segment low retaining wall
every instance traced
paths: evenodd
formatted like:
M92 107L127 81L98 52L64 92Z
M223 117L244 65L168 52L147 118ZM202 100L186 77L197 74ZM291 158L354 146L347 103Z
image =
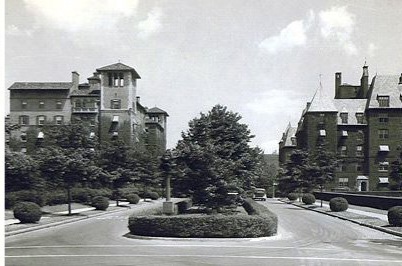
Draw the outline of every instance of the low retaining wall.
M391 197L381 196L369 195L353 194L347 193L325 192L314 192L314 194L317 199L321 199L327 201L335 197L342 197L346 199L348 203L353 205L369 207L386 210L394 206L402 206L402 197Z

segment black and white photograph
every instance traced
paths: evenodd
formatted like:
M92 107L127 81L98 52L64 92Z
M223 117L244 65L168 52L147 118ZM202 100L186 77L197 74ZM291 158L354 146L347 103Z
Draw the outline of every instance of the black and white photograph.
M402 0L5 0L1 2L3 17L3 122L3 216L4 226L2 266L94 266L153 265L157 266L248 265L374 265L402 265Z

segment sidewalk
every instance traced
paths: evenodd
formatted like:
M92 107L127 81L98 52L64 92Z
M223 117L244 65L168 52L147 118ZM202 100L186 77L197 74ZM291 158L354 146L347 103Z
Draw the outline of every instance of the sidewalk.
M402 237L402 227L393 227L389 225L387 215L388 211L372 208L353 205L349 205L348 210L341 212L335 212L331 211L328 202L323 201L322 208L320 200L317 200L314 205L307 205L301 202L297 201L292 202L286 199L278 199L281 201L287 203L292 204L299 207L317 212L334 217L352 222L360 225L368 227L384 232L394 235Z
M137 204L130 204L124 201L119 201L119 206L116 206L115 200L109 206L106 211L95 210L95 207L88 207L81 204L72 205L72 215L68 215L68 211L60 211L54 212L50 211L54 206L47 206L43 207L44 213L39 222L22 224L18 219L11 218L10 212L6 215L5 226L5 237L9 236L33 231L46 228L82 220L121 211L127 210L127 208L142 209L146 209L160 204L164 201L160 199L158 200L146 201L142 200ZM65 209L67 206L60 206Z

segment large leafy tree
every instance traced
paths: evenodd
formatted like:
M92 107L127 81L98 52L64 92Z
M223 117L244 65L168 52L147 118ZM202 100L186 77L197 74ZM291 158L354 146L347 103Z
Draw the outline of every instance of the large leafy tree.
M390 168L389 188L392 190L402 190L402 152L400 152L399 157L396 160L391 163ZM397 149L400 151L401 151L402 147L400 145Z
M192 119L189 123L189 129L182 133L182 138L174 151L176 159L177 165L181 167L181 171L182 175L174 180L174 185L175 191L191 195L195 203L202 204L209 207L216 208L227 205L232 204L232 199L226 195L234 189L249 189L252 185L257 172L257 168L261 158L261 150L257 148L252 148L249 144L253 136L251 135L247 125L240 123L241 116L220 105L216 105L207 114L201 113L200 117Z
M294 150L290 155L289 161L285 165L284 169L279 177L278 187L281 192L285 194L295 191L302 186L302 180L305 179L306 171L308 167L309 161L309 155L307 151L303 150Z

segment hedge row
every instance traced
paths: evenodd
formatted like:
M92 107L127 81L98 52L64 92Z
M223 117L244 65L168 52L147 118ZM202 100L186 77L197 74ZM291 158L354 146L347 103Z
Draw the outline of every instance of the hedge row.
M19 202L34 202L40 206L51 205L64 204L68 203L67 191L65 190L42 191L26 190L21 190L23 191L9 192L5 194L5 209L11 209ZM71 191L72 201L80 203L90 203L92 199L97 196L102 196L110 198L113 192L109 189L102 189L80 188L73 188Z
M144 236L173 237L186 237L209 238L247 238L269 236L276 234L277 230L277 217L266 208L250 199L245 200L244 207L249 215L242 214L230 215L219 214L215 215L199 214L174 215L170 216L157 215L143 216L131 216L129 219L129 229L132 234Z

